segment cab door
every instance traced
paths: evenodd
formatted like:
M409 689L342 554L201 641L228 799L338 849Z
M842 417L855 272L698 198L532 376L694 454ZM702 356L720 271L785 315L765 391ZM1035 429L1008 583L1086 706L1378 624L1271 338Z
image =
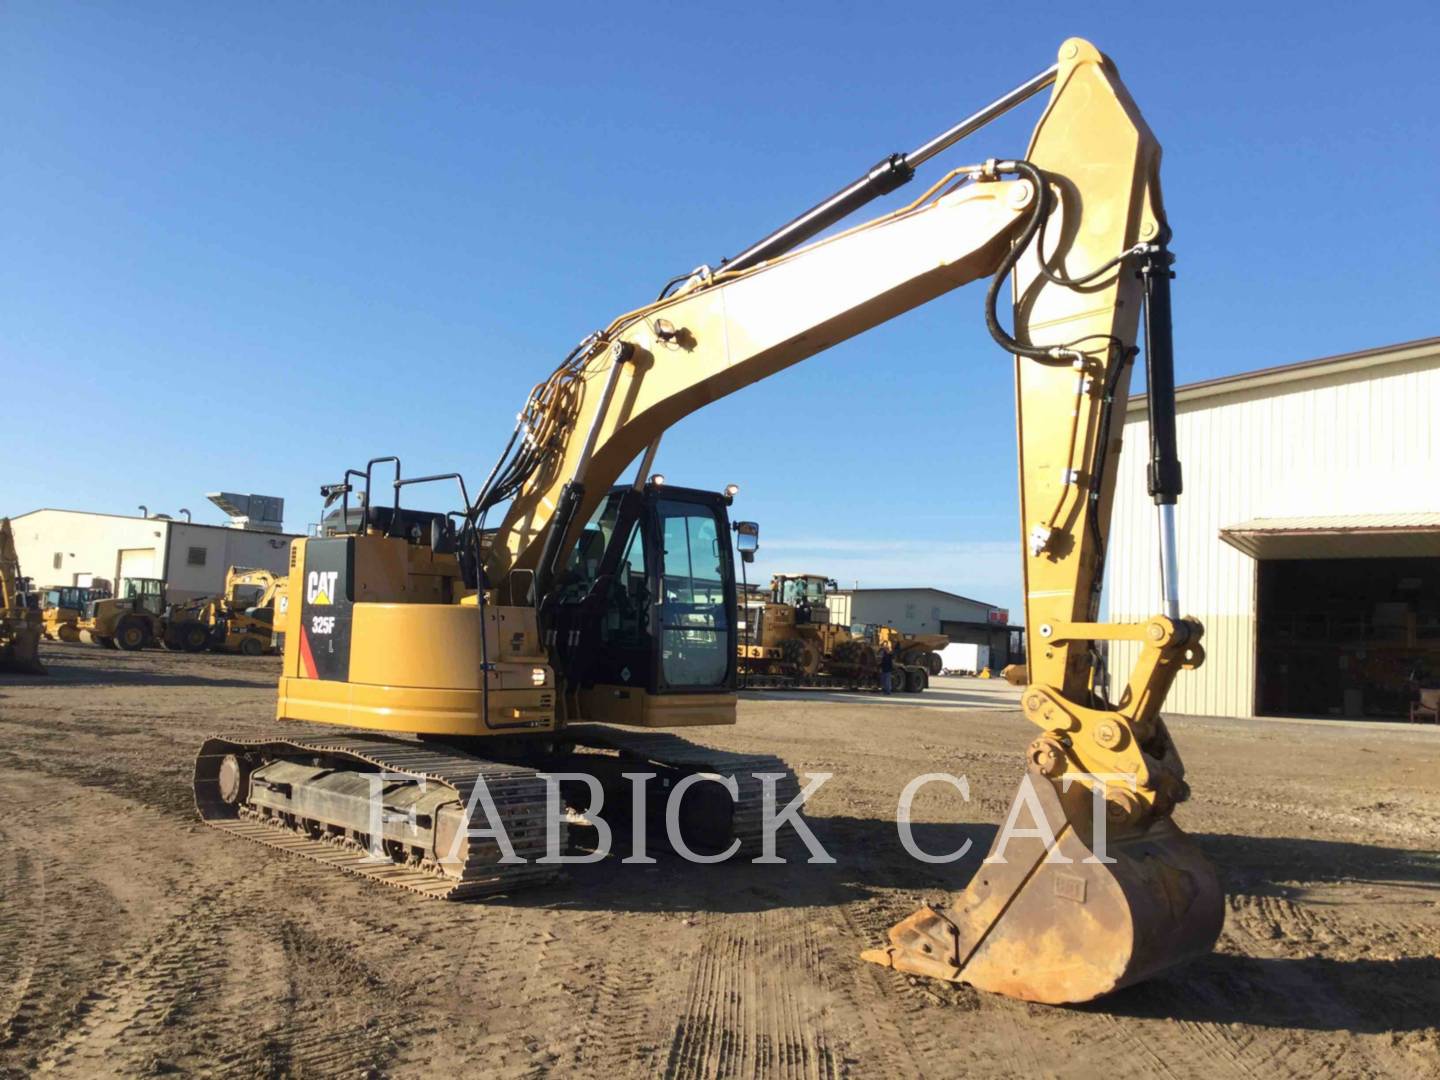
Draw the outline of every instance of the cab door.
M656 692L712 691L733 688L735 663L735 592L728 517L719 501L679 499L661 491L653 502L659 546L658 587L655 610L658 653Z

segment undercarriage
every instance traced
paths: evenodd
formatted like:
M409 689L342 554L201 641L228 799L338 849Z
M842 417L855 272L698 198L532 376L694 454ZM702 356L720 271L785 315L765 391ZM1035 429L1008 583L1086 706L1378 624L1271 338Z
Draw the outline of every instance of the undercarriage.
M574 774L593 777L604 797L599 812L619 839L633 838L634 774L648 777L643 783L647 838L664 847L669 839L664 816L677 784L695 774L674 810L683 847L710 857L737 845L730 857L747 859L762 851L767 786L776 809L786 806L799 792L795 774L776 757L711 751L672 735L588 724L566 729L563 739L461 744L349 733L326 737L244 742L212 737L203 746L196 762L194 797L202 820L221 830L367 878L438 899L462 900L507 893L557 882L562 870L553 856L569 850L568 822L594 818L591 788ZM722 784L733 777L734 795Z

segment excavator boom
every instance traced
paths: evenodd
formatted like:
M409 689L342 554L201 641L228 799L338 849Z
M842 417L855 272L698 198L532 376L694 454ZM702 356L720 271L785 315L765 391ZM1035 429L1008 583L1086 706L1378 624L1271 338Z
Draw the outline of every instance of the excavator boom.
M979 166L948 178L959 186L894 213L744 271L723 271L697 280L677 293L617 319L536 391L525 413L526 441L545 448L545 455L513 499L498 533L505 542L490 549L489 579L499 582L512 568L535 570L543 585L572 546L579 529L626 466L677 422L705 405L796 364L836 344L995 271L1034 193L1027 181L958 182L983 173Z

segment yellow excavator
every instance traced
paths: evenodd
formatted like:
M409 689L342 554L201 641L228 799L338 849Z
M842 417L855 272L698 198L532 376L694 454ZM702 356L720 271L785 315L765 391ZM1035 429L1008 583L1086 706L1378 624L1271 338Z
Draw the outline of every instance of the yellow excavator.
M43 632L42 615L31 602L27 579L21 577L18 556L9 519L0 517L0 670L26 674L45 674L45 669L39 658L39 644Z
M896 154L732 259L674 277L657 296L583 339L531 394L505 449L473 499L457 473L404 479L397 459L376 459L321 490L338 507L324 535L293 542L278 718L342 726L332 737L277 733L270 742L207 739L196 758L195 793L200 816L215 827L425 895L459 898L512 890L554 877L556 866L543 862L547 769L581 769L615 791L624 772L660 775L652 790L685 787L679 835L691 849L755 851L769 794L783 806L799 785L779 761L698 748L672 729L735 722L736 595L726 496L675 487L650 474L663 432L693 411L970 282L989 277L983 310L992 338L1014 358L1017 389L1025 602L1033 646L1022 713L1041 730L1023 759L1035 828L998 834L1008 844L950 904L918 910L865 958L899 969L1044 1003L1084 1002L1210 950L1222 925L1223 899L1212 867L1172 819L1189 788L1160 710L1174 676L1202 662L1201 626L1178 611L1173 509L1182 484L1175 448L1169 237L1159 186L1160 149L1110 61L1087 42L1067 40L1056 64L909 153ZM1142 323L1151 421L1149 487L1158 508L1164 581L1159 614L1137 625L1096 621L1125 403ZM904 207L820 239L816 237L985 124L1048 88L1051 92L1025 155L953 167ZM1117 698L1107 697L1097 642L1137 640L1141 658ZM413 484L443 482L458 487L457 510L424 514L399 505ZM1013 279L1013 329L1003 328L999 297L1005 279ZM504 830L471 828L479 807ZM733 787L688 781L731 776Z

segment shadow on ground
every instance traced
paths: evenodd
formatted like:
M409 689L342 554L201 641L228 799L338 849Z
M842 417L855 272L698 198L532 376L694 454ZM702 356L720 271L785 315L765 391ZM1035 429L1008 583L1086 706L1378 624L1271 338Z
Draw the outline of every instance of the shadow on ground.
M273 688L278 679L278 661L274 658L245 658L244 662L255 669L228 673L185 672L173 673L156 670L146 652L129 654L123 666L116 666L116 653L93 646L76 645L61 650L57 648L44 651L41 658L46 670L44 675L0 674L0 688L41 686L52 687L138 686L155 687L196 687ZM199 666L212 667L218 658L213 654L198 654L193 658ZM93 658L86 656L82 650L93 649L97 655Z
M748 860L709 865L695 865L662 848L663 832L651 830L650 850L658 862L653 866L622 863L629 854L629 825L616 824L612 856L602 862L569 866L570 887L545 901L556 906L629 911L755 911L781 907L828 906L848 903L879 890L903 890L935 901L963 890L990 848L998 827L990 823L914 823L910 832L918 849L937 856L970 845L961 859L945 864L924 863L906 852L893 820L837 816L807 819L832 864L810 863L806 846L791 836L779 849L785 864L756 864ZM1370 881L1407 884L1440 890L1440 855L1423 851L1313 839L1196 834L1194 840L1215 865L1226 893L1284 896L1303 891L1303 886Z
M1440 1000L1440 957L1429 955L1391 959L1271 958L1215 953L1161 978L1127 988L1084 1009L1127 1018L1365 1033L1423 1030L1437 1025L1436 1002Z
M624 863L632 853L628 824L616 825L612 856L600 862L567 866L568 883L545 894L543 904L557 908L641 912L753 912L780 908L837 906L867 898L875 888L909 890L937 901L963 887L978 867L997 830L991 824L913 824L911 833L921 850L937 853L957 850L969 840L970 846L964 857L950 864L928 864L909 857L902 845L893 820L833 817L808 819L816 839L834 863L812 863L809 848L792 836L785 836L776 851L785 863L761 864L742 859L713 864L693 864L665 848L662 829L652 830L647 849L656 862L652 865ZM527 893L499 902L534 907L536 893Z
M1226 892L1291 897L1301 892L1306 885L1344 883L1402 883L1440 890L1440 853L1357 843L1289 837L1255 837L1204 833L1191 835L1216 868Z

